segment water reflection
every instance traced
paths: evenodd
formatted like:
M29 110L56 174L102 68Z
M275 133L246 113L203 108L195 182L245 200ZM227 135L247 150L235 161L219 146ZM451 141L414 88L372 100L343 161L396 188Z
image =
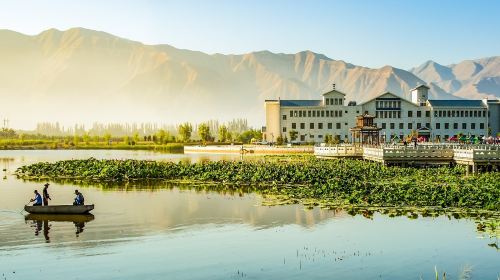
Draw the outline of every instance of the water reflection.
M93 220L94 220L94 215L90 214L82 215L59 215L37 214L29 214L25 216L25 222L31 226L34 230L35 236L39 236L42 232L46 243L50 243L50 239L49 232L53 225L49 222L54 222L73 223L75 227L75 234L77 238L84 230L85 224Z

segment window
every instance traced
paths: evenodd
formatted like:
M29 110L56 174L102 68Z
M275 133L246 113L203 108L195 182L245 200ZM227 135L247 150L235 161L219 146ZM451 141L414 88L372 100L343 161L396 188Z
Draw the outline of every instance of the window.
M399 123L399 129L404 129L404 124L403 123Z
M311 134L310 137L312 140L314 137L314 135Z
M421 117L421 111L417 111L417 117Z
M287 118L286 114L285 116L284 114L282 117L283 120L286 120Z
M338 111L335 111L335 117L338 117Z
M305 123L301 123L300 125L300 129L305 129Z
M420 129L421 127L421 123L417 123L417 129Z
M341 129L341 123L336 123L336 129Z
M390 128L391 130L395 129L395 123L390 123Z
M325 113L322 109L321 113L321 117L324 117L325 115Z
M453 125L453 129L456 129L454 130L458 129L458 123L454 123Z
M412 123L408 123L408 125L407 123L408 129L413 129Z
M480 129L484 129L485 128L485 124L484 123L480 123Z
M381 126L382 124L382 129L386 129L386 123L382 123Z
M425 117L430 117L430 111L425 111Z
M397 117L400 118L401 118L401 111L398 111L397 113Z
M467 129L467 124L466 123L462 123L462 129Z
M311 117L312 113L311 114L311 110L308 110L308 117Z
M465 117L469 117L469 111L465 111Z
M296 123L292 123L292 129L296 129Z
M464 111L460 111L460 117L462 117L463 119L464 115Z
M339 117L342 117L342 111L339 111ZM347 111L346 112L347 114Z
M440 123L435 123L435 129L440 129Z
M312 117L316 117L316 111L312 111Z
M290 117L293 117L293 111L291 109L290 113Z
M428 128L432 128L431 127L430 123L426 123L426 127Z
M310 123L310 129L314 129L314 123Z
M330 112L328 109L326 112L326 117L330 117Z
M302 117L302 111L299 111L299 117Z
M449 129L449 123L445 123L445 129Z
M477 112L478 111L474 111L474 117L478 117Z
M285 133L286 133L286 127L283 127L282 131Z
M476 124L475 123L471 123L471 129L476 129Z
M323 123L318 123L318 129L323 129Z
M328 98L326 98L326 105L330 105L330 99Z
M328 129L333 129L333 123L328 123L327 125Z
M323 138L323 135L318 135L318 138Z
M408 111L408 117L413 117L413 111Z

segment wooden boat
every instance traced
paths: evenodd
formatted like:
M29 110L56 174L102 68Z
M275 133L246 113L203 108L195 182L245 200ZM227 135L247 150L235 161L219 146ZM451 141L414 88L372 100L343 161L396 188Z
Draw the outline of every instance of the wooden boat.
M90 212L90 211L94 209L94 204L90 205L70 205L36 206L30 206L26 205L24 208L25 211L32 214L86 214Z
M94 220L94 215L90 214L29 214L25 216L25 220L43 221L60 222L68 222L85 223Z

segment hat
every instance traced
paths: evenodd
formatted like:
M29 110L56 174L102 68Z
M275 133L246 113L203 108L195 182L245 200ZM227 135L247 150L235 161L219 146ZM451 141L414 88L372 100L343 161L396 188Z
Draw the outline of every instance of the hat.
M45 183L44 186L47 187L51 184L48 183Z

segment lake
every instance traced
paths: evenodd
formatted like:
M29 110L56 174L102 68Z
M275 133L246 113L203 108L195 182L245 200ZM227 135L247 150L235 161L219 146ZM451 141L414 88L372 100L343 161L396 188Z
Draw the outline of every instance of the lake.
M33 189L43 189L42 183L23 181L12 175L17 167L34 162L81 158L126 158L179 161L228 160L240 160L239 155L202 155L166 154L147 151L31 150L27 151L0 151L0 164L3 180L0 180L0 279L154 279L435 279L435 266L441 275L444 270L448 279L467 279L468 273L474 279L500 279L500 250L488 245L499 241L476 231L476 224L471 219L455 219L444 216L412 219L405 217L390 217L376 213L371 220L360 215L352 216L345 212L315 208L310 211L301 205L261 207L262 197L251 193L220 193L164 183L152 185L135 183L106 188L99 185L81 186L71 183L51 183L49 191L53 199L52 204L72 204L74 189L79 188L85 196L86 203L96 205L93 215L79 219L60 217L44 218L29 216L21 210L33 195Z

